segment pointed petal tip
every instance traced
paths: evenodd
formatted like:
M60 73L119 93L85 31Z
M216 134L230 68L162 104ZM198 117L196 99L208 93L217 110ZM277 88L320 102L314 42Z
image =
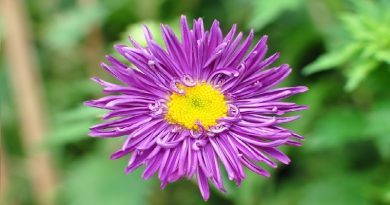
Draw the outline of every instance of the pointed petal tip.
M98 77L94 76L89 79L93 81L100 79Z
M99 65L104 68L107 67L107 64L103 62L102 61Z
M208 187L204 190L200 192L202 193L201 194L204 201L208 201L208 200L210 196L210 191Z
M88 131L88 136L95 138L97 138L101 137L99 134L91 130L92 129L91 127L89 133Z
M302 105L301 107L303 111L304 110L310 109L310 107L306 105ZM303 137L302 138L303 140Z
M216 24L216 26L219 26L220 22L216 19L214 19L212 24Z
M162 23L159 24L161 29L162 30L166 28L166 25Z
M93 100L91 100L83 102L83 104L84 106L93 107L93 103L94 105Z
M98 85L102 85L102 80L100 78L96 77L91 77L90 80L95 81L93 82L100 84Z
M202 197L205 202L208 201L209 197L209 195L205 196L202 195Z
M112 62L118 61L116 58L111 55L107 55L109 54L105 55L105 58L112 64L114 63Z
M254 29L252 27L249 32L249 35L247 36L252 37L254 36Z
M283 164L288 165L292 162L291 161L290 159L283 159L283 161L281 161Z
M122 44L114 44L113 48L119 52L125 47L128 47L126 45Z
M111 153L110 160L115 160L121 158L123 156L123 152L124 151L120 150L118 151L117 151L112 154Z
M165 189L166 185L167 187L167 182L166 181L162 181L160 185L160 189L162 190Z
M142 27L143 29L145 34L149 35L151 37L152 37L151 34L152 35L151 31L148 25L144 23L143 22Z
M130 171L129 167L126 167L124 170L125 174L127 175L131 173L131 169Z
M298 86L301 88L302 92L306 92L310 90L309 89L307 86Z
M309 89L307 86L295 86L293 89L294 94L307 92Z
M142 25L143 29L150 30L147 24L146 23L142 23Z
M267 171L263 173L262 176L267 177L265 178L270 178L271 176L271 174Z

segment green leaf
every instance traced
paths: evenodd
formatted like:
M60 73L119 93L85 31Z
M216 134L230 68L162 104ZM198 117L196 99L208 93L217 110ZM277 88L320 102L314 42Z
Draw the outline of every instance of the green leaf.
M92 6L76 7L72 9L59 14L52 20L48 22L50 22L43 31L42 40L50 47L54 49L63 50L66 48L69 49L75 46L96 26L101 22L102 22L106 15L106 10L97 4Z
M361 44L356 43L343 47L341 50L333 51L326 53L321 56L316 60L312 63L307 66L303 69L303 73L307 75L326 70L333 69L347 62L362 48Z
M346 74L347 78L347 83L345 87L346 91L351 91L355 89L361 82L364 78L368 76L369 73L377 67L379 63L376 60L372 59L368 59L363 61L357 61L359 62L352 65L355 65L348 69Z
M330 205L328 204L337 205L345 205L349 204L358 205L369 205L368 197L363 194L367 191L367 181L366 176L348 174L346 175L332 176L313 181L304 187L304 193L300 199L298 204L303 205Z
M367 175L359 174L345 173L329 174L325 176L314 176L314 178L309 176L302 176L302 171L299 175L303 178L289 178L277 186L275 190L258 201L262 202L255 204L298 205L330 205L328 204L337 205L369 205L369 197L365 194L368 189L369 181ZM332 167L328 167L328 169L332 169Z
M382 157L386 159L390 159L390 128L389 124L390 120L390 99L386 99L384 100L376 101L374 104L372 109L368 116L368 120L367 133L373 135L375 139L375 143Z
M106 111L103 110L82 105L79 106L74 108L73 109L64 111L59 113L55 116L56 120L56 123L63 125L65 123L77 123L90 119L96 118L99 116L103 115Z
M87 204L100 205L106 205L110 204L121 205L134 204L139 205L148 204L146 199L150 193L151 186L154 182L150 181L145 181L140 178L142 170L139 169L128 175L124 175L123 168L126 164L125 160L110 161L106 155L98 156L96 152L94 157L87 158L84 160L80 161L68 170L62 189L65 196L66 204L73 205Z
M363 15L369 16L372 18L379 17L380 15L382 6L385 6L385 4L382 4L377 1L358 0L348 0L348 2L354 10L356 14L357 13Z
M255 28L253 29L259 30L261 29L270 23L274 21L285 12L289 10L293 10L298 8L302 3L302 0L288 0L268 1L264 1L258 0L260 1L255 1L253 16L251 21L249 22L249 26Z
M92 122L90 121L85 121L87 122L80 123L66 124L62 126L58 126L52 133L51 132L45 141L45 144L47 144L51 146L67 144L67 143L76 142L87 138L88 128L91 126Z
M355 38L355 39L364 40L368 40L372 38L372 30L367 30L364 23L363 22L367 20L364 16L362 16L351 14L346 14L341 16L341 19L348 30Z
M375 54L375 56L378 61L382 61L390 65L390 49L386 50L380 51L377 51Z
M388 188L388 189L383 195L383 199L382 200L384 204L390 204L390 188Z
M320 116L312 131L308 133L307 137L307 141L305 143L305 149L314 150L332 149L336 148L341 147L346 144L351 142L360 140L365 137L368 137L364 133L365 121L363 115L357 110L350 107L343 107L339 106L337 107L331 108L324 111L322 116Z
M93 108L82 106L83 107L78 107L72 110L62 112L57 115L55 120L53 129L49 132L48 136L45 140L44 144L52 146L61 145L86 139L87 138L88 130L97 120L98 116L102 115L105 111Z
M390 136L388 133L387 135L382 135L377 137L379 138L375 141L375 143L380 155L385 159L388 160L390 160Z

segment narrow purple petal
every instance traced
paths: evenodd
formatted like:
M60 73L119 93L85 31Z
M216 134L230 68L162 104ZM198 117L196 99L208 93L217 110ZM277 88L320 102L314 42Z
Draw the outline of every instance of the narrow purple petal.
M219 191L226 192L222 176L221 169L226 169L228 180L234 180L238 186L246 177L245 172L246 168L260 175L269 177L270 173L259 165L266 165L276 169L278 160L285 164L291 163L289 157L278 149L282 145L299 146L305 138L279 125L296 120L299 116L281 116L288 113L306 109L308 107L290 102L283 102L286 98L308 90L305 86L287 87L277 87L292 71L288 64L272 65L279 57L279 53L266 57L268 49L267 42L268 37L264 36L253 46L251 46L255 38L253 29L245 38L243 32L237 31L237 25L233 25L225 36L222 32L219 22L215 20L208 31L205 27L202 18L194 20L192 28L188 26L187 18L183 15L180 20L181 37L176 35L169 26L161 24L162 37L165 45L158 45L150 29L145 25L143 29L147 46L142 46L129 36L130 45L115 45L114 47L126 62L108 55L105 62L101 63L101 67L118 80L118 84L111 83L95 77L91 79L101 85L105 96L83 103L87 106L108 110L101 123L91 127L89 135L95 137L123 137L124 143L110 156L113 160L126 156L130 156L125 172L129 173L144 165L142 179L148 179L155 175L160 181L160 188L164 189L167 185L183 178L192 179L195 174L202 198L207 201L210 196L209 180ZM167 113L176 108L172 103L175 95L183 98L192 97L188 89L196 88L200 84L206 84L223 94L227 109L221 116L215 119L215 124L203 127L201 118L195 123L200 129L188 129L182 124L172 122ZM198 109L210 109L206 106ZM183 112L183 118L188 112Z
M203 198L206 202L209 199L210 193L208 181L206 176L202 170L200 169L198 169L197 174L197 179L199 186L200 191Z

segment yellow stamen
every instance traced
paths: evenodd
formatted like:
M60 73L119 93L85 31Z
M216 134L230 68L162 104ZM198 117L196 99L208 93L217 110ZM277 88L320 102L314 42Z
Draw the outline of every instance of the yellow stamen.
M184 90L186 94L182 95L175 93L171 95L167 104L168 108L168 111L165 117L168 122L172 124L178 124L188 129L200 130L196 123L197 119L205 129L208 130L210 126L213 126L217 124L216 120L226 115L228 108L224 95L218 90L214 88L210 85L205 83L201 83L192 87L188 87L181 85L178 86L179 88Z

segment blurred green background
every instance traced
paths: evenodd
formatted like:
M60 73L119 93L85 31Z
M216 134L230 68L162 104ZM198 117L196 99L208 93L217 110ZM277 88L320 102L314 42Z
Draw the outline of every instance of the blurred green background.
M281 51L281 57L277 63L288 63L295 69L284 85L307 85L311 91L288 100L311 106L309 110L301 112L302 119L286 126L307 138L301 147L285 147L284 151L293 159L289 166L282 165L272 172L272 178L263 178L247 171L247 178L239 188L227 181L228 192L224 194L213 189L208 204L245 205L383 205L390 203L390 0L147 0L3 0L0 27L1 52L0 63L1 143L1 180L0 203L14 205L54 204L65 205L187 205L204 204L195 182L186 180L168 186L162 192L156 179L144 181L140 178L140 170L128 175L123 174L128 158L110 162L109 156L121 143L122 139L105 140L87 137L88 127L99 121L98 117L105 112L83 106L82 101L102 96L99 86L89 80L92 75L112 80L98 65L104 58L104 53L113 54L113 44L127 41L128 34L142 42L142 24L147 23L158 37L158 23L167 23L177 30L181 13L190 19L202 16L208 29L213 19L218 19L225 33L235 22L246 35L252 27L258 40L264 34L269 35L270 52ZM30 107L31 99L35 99L35 106ZM25 52L12 52L15 47ZM36 113L29 114L29 108Z

